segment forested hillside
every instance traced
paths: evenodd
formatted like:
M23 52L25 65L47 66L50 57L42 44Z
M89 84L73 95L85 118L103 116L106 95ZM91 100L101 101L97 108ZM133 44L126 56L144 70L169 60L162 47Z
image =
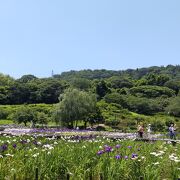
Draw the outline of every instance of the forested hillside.
M119 114L127 114L131 112L148 116L158 114L171 115L175 117L180 117L180 65L175 66L169 65L166 67L154 67L135 69L137 70L130 69L122 71L102 70L87 70L63 72L62 74L57 74L52 77L46 78L39 78L32 75L23 75L20 79L15 79L7 75L0 74L0 105L38 104L40 103L49 104L55 104L59 102L59 96L63 94L66 89L70 88L74 88L95 94L97 98L97 104L105 120L114 120L114 125L118 118L123 119L123 117L119 117Z

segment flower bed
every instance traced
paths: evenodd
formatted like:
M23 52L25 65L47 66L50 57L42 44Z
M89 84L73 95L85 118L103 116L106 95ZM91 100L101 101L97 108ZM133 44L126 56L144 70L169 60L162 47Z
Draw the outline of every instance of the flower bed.
M77 136L64 136L57 139L54 137L50 138L33 135L29 136L13 136L5 135L0 137L0 165L1 169L0 174L0 179L19 179L17 180L26 179L34 179L38 177L40 179L85 179L136 179L143 178L148 180L155 179L176 179L180 178L180 153L179 155L180 144L177 143L176 146L172 146L172 144L158 141L156 142L145 142L129 140L112 140L106 137L92 136L84 141L83 139L75 138Z

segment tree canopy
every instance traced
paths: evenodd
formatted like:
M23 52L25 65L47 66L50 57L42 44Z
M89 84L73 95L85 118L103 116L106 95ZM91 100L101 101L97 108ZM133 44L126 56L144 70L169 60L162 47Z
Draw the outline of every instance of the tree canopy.
M59 99L60 101L56 106L55 115L56 113L56 119L60 121L63 124L71 124L72 127L76 121L81 120L85 120L88 116L90 114L96 111L96 97L94 94L78 90L79 89L75 89L69 88L63 93L65 94L60 95Z

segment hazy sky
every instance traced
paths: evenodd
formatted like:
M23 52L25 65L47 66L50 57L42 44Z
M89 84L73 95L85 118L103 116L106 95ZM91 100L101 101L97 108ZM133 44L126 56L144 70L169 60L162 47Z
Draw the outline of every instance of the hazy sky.
M167 65L171 64L175 65L180 63L180 0L85 0L0 0L0 73L8 74L16 78L26 74L32 74L41 77L47 77L51 75L52 69L56 75L64 71L88 69L104 69L119 70L131 68Z

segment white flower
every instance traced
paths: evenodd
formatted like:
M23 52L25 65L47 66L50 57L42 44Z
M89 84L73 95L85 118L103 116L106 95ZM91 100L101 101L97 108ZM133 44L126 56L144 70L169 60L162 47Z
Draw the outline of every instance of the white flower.
M175 162L180 162L180 160L178 159L174 159Z
M159 165L159 162L155 162L157 163L152 163L155 165Z
M164 154L166 152L162 151L159 151L159 154Z
M0 158L3 158L2 154L1 156L0 154Z
M9 154L5 154L6 156L13 157L14 155Z
M40 154L39 153L35 153L37 154L32 155L32 157L36 157Z

